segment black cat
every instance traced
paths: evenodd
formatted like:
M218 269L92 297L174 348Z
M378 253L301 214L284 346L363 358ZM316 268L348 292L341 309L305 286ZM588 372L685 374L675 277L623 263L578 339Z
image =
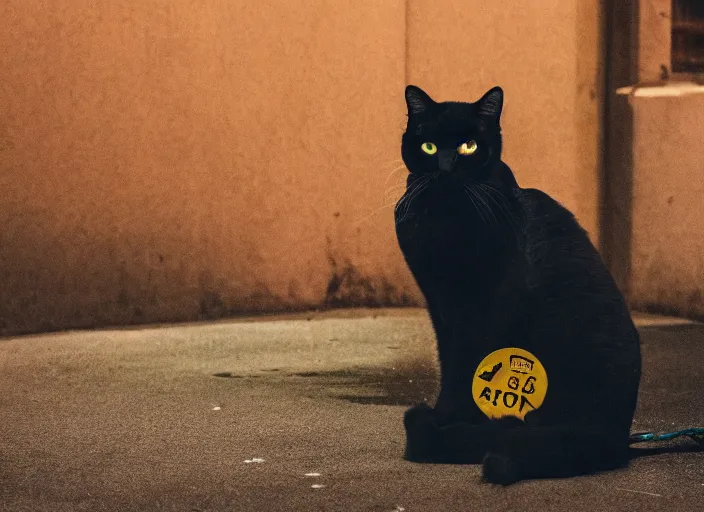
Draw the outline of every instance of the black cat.
M641 367L639 337L623 298L589 238L569 211L540 190L520 188L508 166L501 161L502 144L500 122L504 92L496 86L475 103L435 102L418 87L407 86L408 125L402 139L402 157L409 171L406 191L395 208L396 231L401 250L427 302L437 339L441 378L441 389L434 409L422 403L405 412L406 458L413 461L447 463L482 463L485 480L506 485L527 478L570 476L625 466L628 460L628 439L637 398ZM480 410L472 393L472 379L484 357L497 349L516 346L537 357L547 372L549 387L543 404L521 419L510 415L491 420ZM501 368L489 366L483 375L485 380ZM549 151L550 142L535 150Z

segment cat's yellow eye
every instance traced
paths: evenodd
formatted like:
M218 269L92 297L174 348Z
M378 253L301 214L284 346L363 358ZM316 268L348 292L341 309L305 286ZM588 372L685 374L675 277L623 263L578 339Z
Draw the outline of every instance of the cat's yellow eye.
M431 155L435 154L437 151L437 146L433 143L430 142L426 142L421 145L421 148L426 154Z
M462 144L457 148L458 153L465 156L474 154L478 150L478 145L476 141L473 140Z

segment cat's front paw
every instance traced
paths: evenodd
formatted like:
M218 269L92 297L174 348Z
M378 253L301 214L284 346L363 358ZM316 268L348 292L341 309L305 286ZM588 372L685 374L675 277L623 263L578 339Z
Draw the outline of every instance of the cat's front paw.
M407 410L404 417L404 424L406 432L406 444L405 459L416 462L431 462L436 456L438 440L438 429L435 419L435 411L425 403L421 403Z
M513 484L521 480L520 469L519 464L509 457L495 453L490 452L485 455L482 463L483 467L483 477L487 482L504 485L504 486Z
M406 429L419 427L429 423L436 427L435 418L435 410L426 403L420 403L406 410L404 417L404 425Z

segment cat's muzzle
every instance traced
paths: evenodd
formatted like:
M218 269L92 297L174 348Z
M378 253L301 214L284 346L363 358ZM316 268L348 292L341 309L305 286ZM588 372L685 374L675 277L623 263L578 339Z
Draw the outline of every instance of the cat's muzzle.
M453 169L458 156L456 151L438 151L438 166L441 171L447 172L451 172Z

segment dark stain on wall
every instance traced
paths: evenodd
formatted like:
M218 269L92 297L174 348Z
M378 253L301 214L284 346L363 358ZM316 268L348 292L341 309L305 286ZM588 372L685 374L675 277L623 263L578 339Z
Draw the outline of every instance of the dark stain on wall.
M663 292L657 294L655 300L633 300L629 301L629 307L633 310L653 314L663 315L688 318L697 321L704 322L704 292L701 290L694 290L688 294L675 298L670 294L666 294Z
M123 326L201 321L206 321L250 315L286 313L354 307L423 306L412 297L412 291L396 285L381 272L366 275L349 259L337 255L332 248L332 240L328 239L327 255L330 275L327 285L318 297L312 298L302 291L300 278L291 278L288 285L274 290L263 281L234 286L212 271L206 270L200 272L195 289L185 287L179 294L179 272L162 275L155 265L161 269L168 257L160 252L151 253L155 261L118 261L115 280L99 291L107 298L99 298L92 286L82 290L68 288L62 291L64 300L53 302L49 308L41 290L46 286L47 280L31 282L11 300L0 303L0 336L9 336L74 329L90 329Z
M406 292L400 290L384 277L374 279L364 276L349 260L345 259L342 264L338 264L334 257L328 256L332 272L327 288L324 303L325 308L356 307L408 306L414 305Z

